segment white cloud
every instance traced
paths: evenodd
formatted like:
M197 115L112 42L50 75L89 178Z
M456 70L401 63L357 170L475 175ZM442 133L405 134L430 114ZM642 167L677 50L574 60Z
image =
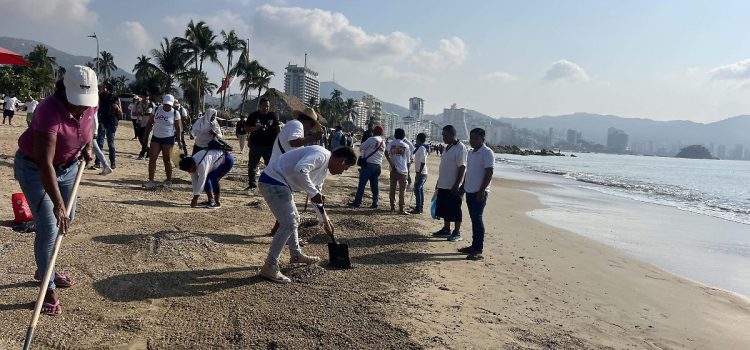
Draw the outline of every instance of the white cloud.
M250 27L244 19L237 13L226 10L219 10L214 15L208 16L203 16L187 13L176 15L167 16L163 19L169 28L169 33L164 33L165 36L183 36L188 24L192 19L194 22L205 21L217 36L217 40L221 40L219 33L223 30L227 31L234 30L240 38L245 39L250 36Z
M518 78L506 72L498 71L494 72L479 77L480 81L500 83L514 81Z
M739 81L746 80L750 78L750 59L746 59L735 63L718 67L710 70L708 74L712 80L722 80Z
M419 50L413 58L413 62L431 70L437 70L459 66L466 60L467 52L463 40L457 37L452 37L448 39L443 39L439 41L439 46L438 50L434 51Z
M97 22L97 14L88 8L90 0L0 0L0 9L2 7L3 19L19 17L34 23L47 22L53 22L51 24L68 24L75 23L79 25L92 26Z
M543 79L550 81L564 80L571 81L586 81L590 79L584 69L577 64L566 60L559 60L551 64L551 65L547 70Z
M396 81L407 82L418 84L431 84L436 82L435 79L427 75L411 72L401 72L391 66L387 65L380 68L380 70L382 77L388 80L392 80Z
M119 26L118 30L123 40L130 43L134 48L140 51L147 51L151 46L152 40L149 34L140 22L134 21L126 21Z

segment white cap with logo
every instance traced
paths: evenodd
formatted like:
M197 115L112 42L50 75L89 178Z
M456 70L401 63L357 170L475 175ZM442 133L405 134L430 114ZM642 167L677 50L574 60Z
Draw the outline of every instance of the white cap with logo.
M65 87L67 100L71 105L93 107L97 106L99 101L98 94L97 76L93 69L85 66L77 65L68 68L63 78L63 82Z
M176 100L175 100L174 96L170 94L166 94L163 98L163 104L173 106Z

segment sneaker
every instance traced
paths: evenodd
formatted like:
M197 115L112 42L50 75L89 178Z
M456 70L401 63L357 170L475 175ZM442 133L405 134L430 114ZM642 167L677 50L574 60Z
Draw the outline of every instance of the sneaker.
M403 210L399 210L398 213L400 215L410 215L410 213L405 211L406 210L401 209Z
M206 207L207 207L212 204L212 202L207 200L202 202L201 202L197 204L197 206Z
M116 166L113 162L111 165L110 163L110 167L112 170L116 169Z
M88 170L97 170L99 169L99 165L97 164L95 164L90 166L89 165Z
M217 209L221 208L221 204L218 202L211 202L208 206L208 208L213 209Z
M468 247L460 248L459 247L458 252L466 254L473 254L474 252L474 248L473 250L472 246L466 246Z
M438 231L433 233L432 235L436 237L447 237L451 235L450 229L444 228L443 228Z
M292 282L288 277L282 274L278 265L271 265L267 263L264 264L259 273L260 276L274 282L284 284Z
M154 189L158 186L157 185L154 181L150 180L149 180L142 186L146 189L150 189L148 190Z
M360 206L360 204L355 204L352 202L348 203L347 202L347 207L354 208L359 208Z
M145 159L144 156L140 156L136 159L139 160L144 160Z
M172 186L172 181L170 180L165 180L163 183L163 187L167 188L171 188Z
M113 172L113 169L108 167L106 168L104 168L100 174L101 175L105 176Z
M248 191L249 191L254 189L258 187L257 186L256 184L251 184L249 185L243 190Z
M411 214L422 214L422 211L420 210L414 209L408 212Z
M481 252L475 252L470 254L466 257L466 260L476 261L483 260L484 258Z
M372 205L368 208L375 209L379 208L378 207L378 205L376 204L370 204Z
M454 231L448 238L447 240L451 242L457 242L462 240L462 238L458 232L456 231Z
M304 254L299 254L301 255L291 255L289 263L292 264L305 264L307 265L316 264L322 260L318 257L314 256L308 256Z

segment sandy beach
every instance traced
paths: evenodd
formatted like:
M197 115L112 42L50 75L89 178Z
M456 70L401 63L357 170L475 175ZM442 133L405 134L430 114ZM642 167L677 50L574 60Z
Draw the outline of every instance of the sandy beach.
M273 219L259 196L244 193L247 154L236 156L241 160L226 181L221 210L189 208L189 176L177 171L177 185L171 190L143 191L147 162L136 160L138 146L128 125L122 122L118 134L118 169L106 178L88 170L84 178L73 232L64 241L58 266L78 280L74 288L62 291L63 315L57 318L43 317L35 339L36 348L63 349L642 349L750 349L750 305L745 299L683 279L581 236L534 221L525 214L542 205L526 189L543 184L495 179L485 215L488 232L484 262L468 262L455 249L471 242L468 214L463 228L464 242L450 243L430 236L441 224L424 216L397 216L382 210L344 208L356 188L356 169L328 180L325 190L340 239L350 245L354 269L335 271L319 265L284 270L296 282L282 287L255 276L267 252ZM0 244L0 348L20 348L36 296L32 253L33 234L12 232L10 194L20 191L11 171L17 139L23 128L4 126L0 128L0 187L3 193ZM325 257L327 238L312 222L312 212L304 213L300 235L310 241L304 252ZM437 157L432 157L427 188L433 188L437 177ZM387 174L381 178L381 207L387 206ZM157 180L163 179L163 170L157 170ZM298 206L303 207L304 197L297 197Z

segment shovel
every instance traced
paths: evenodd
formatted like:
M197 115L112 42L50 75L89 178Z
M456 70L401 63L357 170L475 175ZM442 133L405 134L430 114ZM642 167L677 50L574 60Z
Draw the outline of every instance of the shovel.
M342 269L346 269L351 268L351 263L349 253L349 248L347 244L337 243L332 229L329 233L329 235L332 241L328 243L329 265L335 268ZM327 218L323 204L313 203L317 216L321 222L325 222Z

